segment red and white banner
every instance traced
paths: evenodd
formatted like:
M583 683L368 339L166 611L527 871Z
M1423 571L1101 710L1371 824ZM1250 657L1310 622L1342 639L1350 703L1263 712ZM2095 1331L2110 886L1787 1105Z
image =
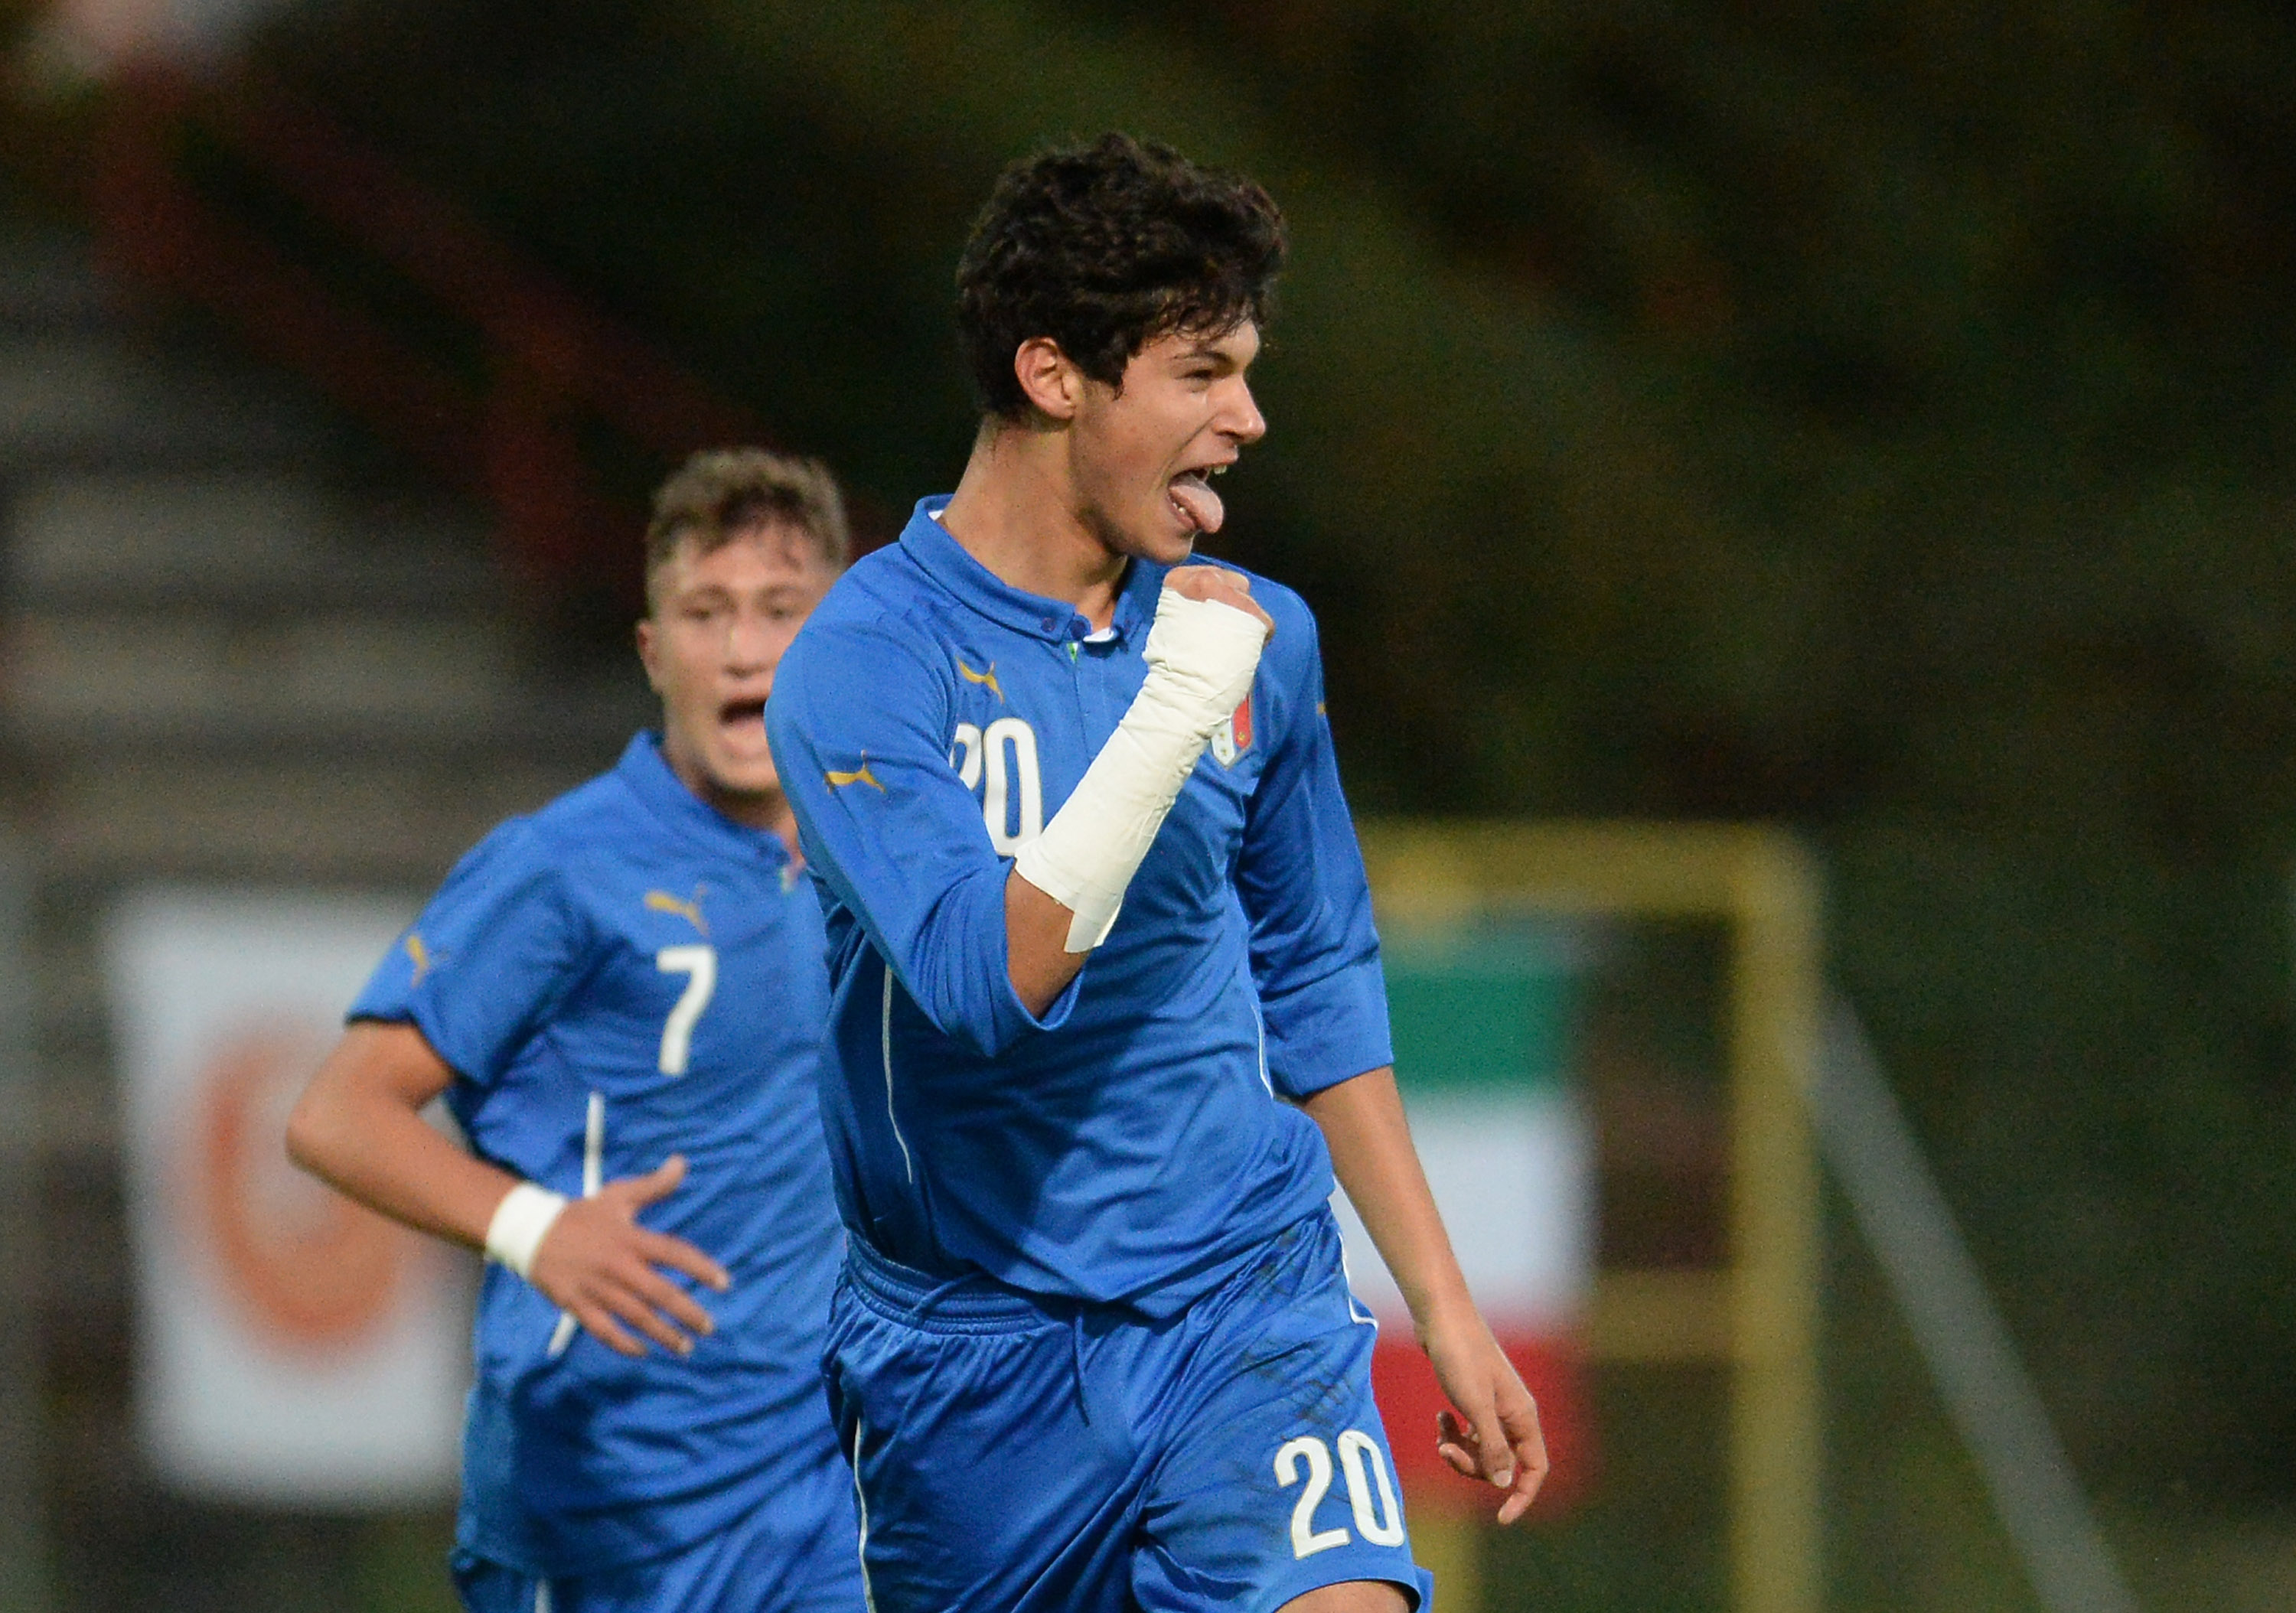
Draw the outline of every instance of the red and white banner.
M1572 1079L1578 989L1576 953L1538 935L1472 932L1457 935L1391 935L1385 951L1398 1077L1418 1153L1472 1292L1505 1352L1537 1399L1554 1469L1535 1515L1552 1515L1587 1483L1592 1448L1578 1339L1593 1289L1595 1196L1593 1130ZM1335 1197L1354 1290L1380 1322L1374 1383L1398 1468L1414 1504L1464 1511L1488 1506L1489 1493L1456 1477L1435 1453L1436 1413L1448 1404L1416 1339L1404 1299L1343 1192Z
M283 1151L285 1117L340 1029L341 1014L407 918L399 903L362 896L250 894L155 889L131 896L111 915L107 960L119 1037L129 1153L130 1221L138 1272L137 1408L144 1444L158 1470L180 1490L224 1499L306 1504L390 1505L438 1500L455 1492L462 1391L467 1379L468 1278L447 1252L343 1199L292 1167Z

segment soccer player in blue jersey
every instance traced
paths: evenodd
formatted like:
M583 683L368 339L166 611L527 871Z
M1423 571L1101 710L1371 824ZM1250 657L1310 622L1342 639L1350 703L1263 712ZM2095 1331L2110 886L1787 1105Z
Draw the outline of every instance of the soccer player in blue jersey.
M815 1074L828 1009L819 905L798 877L790 818L761 719L783 651L843 565L849 543L838 489L821 466L742 449L697 455L657 495L637 648L664 709L662 732L638 735L612 771L494 832L462 861L351 1008L349 1028L291 1116L288 1147L298 1162L378 1211L490 1256L479 1305L455 1576L471 1613L860 1613L853 1489L823 1404L818 1360L841 1239L828 1179ZM441 1093L472 1143L466 1153L419 1117Z
M832 1399L862 1502L863 1561L878 1613L1387 1612L1425 1605L1370 1383L1374 1327L1349 1295L1329 1200L1335 1170L1398 1281L1455 1412L1427 1431L1454 1467L1504 1488L1503 1522L1523 1512L1547 1468L1535 1407L1470 1298L1410 1142L1393 1077L1377 936L1324 714L1316 623L1296 594L1192 553L1224 515L1211 484L1266 429L1246 381L1284 247L1280 214L1258 185L1116 135L1008 169L980 217L959 267L960 326L985 416L957 491L922 502L899 540L840 581L783 662L767 725L828 919L833 1004L824 1109L849 1246L826 1357Z

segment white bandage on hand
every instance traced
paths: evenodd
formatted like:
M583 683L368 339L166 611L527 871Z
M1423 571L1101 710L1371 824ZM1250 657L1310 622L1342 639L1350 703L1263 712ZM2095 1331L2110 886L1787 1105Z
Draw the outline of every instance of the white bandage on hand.
M1028 882L1070 909L1074 916L1064 946L1070 954L1091 951L1107 938L1130 881L1210 737L1249 693L1268 630L1259 618L1228 603L1189 599L1168 588L1162 592L1144 650L1150 671L1135 700L1077 787L1039 836L1019 849L1015 868Z
M486 1255L522 1278L529 1278L533 1261L543 1240L570 1200L565 1196L529 1183L521 1183L507 1192L492 1215L485 1238Z

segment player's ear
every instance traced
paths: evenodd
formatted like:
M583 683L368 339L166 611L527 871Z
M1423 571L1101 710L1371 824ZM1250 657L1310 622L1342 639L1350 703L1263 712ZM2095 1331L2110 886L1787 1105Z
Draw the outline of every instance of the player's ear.
M1033 408L1055 421L1065 422L1073 419L1081 400L1082 374L1054 341L1046 336L1024 340L1016 349L1013 361L1016 379Z
M654 623L650 613L636 623L635 632L636 648L650 684L658 693L661 688L656 664L657 643Z

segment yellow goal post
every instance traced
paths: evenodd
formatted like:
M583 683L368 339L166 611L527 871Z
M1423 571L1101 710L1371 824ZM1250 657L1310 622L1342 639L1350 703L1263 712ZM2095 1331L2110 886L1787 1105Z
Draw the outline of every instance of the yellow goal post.
M1821 1600L1819 1389L1816 1345L1819 1241L1816 1160L1805 1097L1817 1050L1822 1010L1821 889L1812 858L1789 833L1765 827L1693 823L1366 821L1359 831L1381 921L1434 924L1519 914L1718 921L1727 936L1728 1165L1726 1266L1718 1271L1598 1271L1585 1344L1591 1361L1642 1363L1716 1362L1729 1370L1727 1559L1734 1613L1818 1613Z

